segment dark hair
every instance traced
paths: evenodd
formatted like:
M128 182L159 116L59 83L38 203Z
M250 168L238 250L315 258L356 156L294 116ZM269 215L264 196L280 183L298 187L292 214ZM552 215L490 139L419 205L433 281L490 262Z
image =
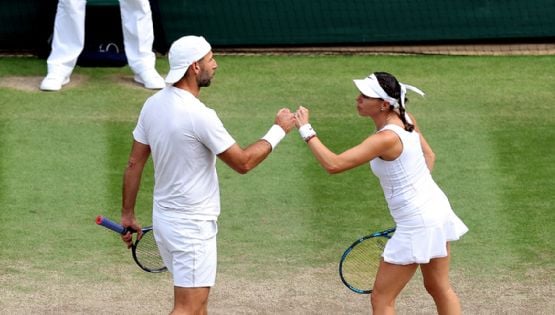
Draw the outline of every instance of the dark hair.
M392 75L388 73L384 72L376 72L374 73L380 85L389 96L396 99L400 105L401 101L400 99L401 91L401 87L397 79ZM405 114L405 109L403 106L399 106L400 117L407 131L412 132L414 129L414 125L406 121ZM409 101L405 96L404 102L405 104ZM393 106L390 107L393 109Z

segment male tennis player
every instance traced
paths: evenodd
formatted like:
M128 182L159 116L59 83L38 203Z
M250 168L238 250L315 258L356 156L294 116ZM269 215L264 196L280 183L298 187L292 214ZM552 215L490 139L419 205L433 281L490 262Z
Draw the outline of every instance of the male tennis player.
M174 42L170 48L169 55L170 70L166 78L168 86L151 97L145 102L133 133L134 139L127 167L124 174L122 216L122 225L140 231L140 226L134 215L134 207L144 166L151 153L154 166L155 180L153 196L153 228L160 252L166 266L173 276L174 286L174 306L172 314L206 314L210 288L215 284L217 258L216 249L217 220L220 210L219 184L215 166L217 157L237 172L243 174L253 169L266 158L295 124L294 115L286 107L278 111L274 124L263 137L243 150L224 127L215 111L207 107L198 99L201 88L209 86L217 68L210 44L202 37L186 36ZM130 247L133 237L129 234L122 236L123 241Z

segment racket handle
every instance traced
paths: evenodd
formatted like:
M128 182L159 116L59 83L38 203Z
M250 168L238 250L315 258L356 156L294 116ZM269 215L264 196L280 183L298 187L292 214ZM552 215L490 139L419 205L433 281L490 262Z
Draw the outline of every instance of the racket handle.
M119 224L104 217L99 215L96 219L96 224L100 225L111 230L120 234L125 234L129 231L133 232L133 230L126 228Z

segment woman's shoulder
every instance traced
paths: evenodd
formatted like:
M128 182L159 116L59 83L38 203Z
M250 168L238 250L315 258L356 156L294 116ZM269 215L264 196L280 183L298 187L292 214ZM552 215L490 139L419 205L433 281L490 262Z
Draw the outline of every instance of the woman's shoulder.
M403 127L396 124L387 124L378 131L379 132L385 131L389 130L394 132L398 134L401 133L407 132Z

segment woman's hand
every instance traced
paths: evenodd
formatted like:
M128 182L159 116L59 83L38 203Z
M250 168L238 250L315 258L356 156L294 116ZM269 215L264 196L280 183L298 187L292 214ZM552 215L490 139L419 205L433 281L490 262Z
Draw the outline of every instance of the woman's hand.
M295 124L297 128L298 128L308 123L309 123L309 110L306 108L302 106L299 106L299 107L295 113L295 117L296 121Z

